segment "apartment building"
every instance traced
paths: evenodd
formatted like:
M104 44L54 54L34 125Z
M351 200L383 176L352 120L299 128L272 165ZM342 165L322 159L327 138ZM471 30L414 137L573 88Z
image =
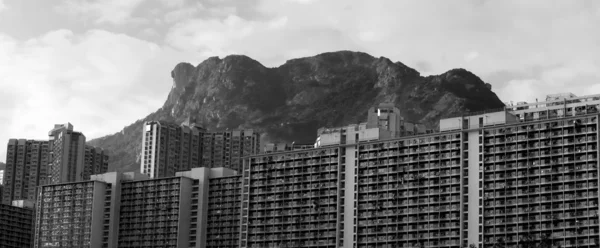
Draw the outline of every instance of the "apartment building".
M3 185L4 169L5 171L6 166L5 164L0 164L0 185ZM1 200L1 196L0 198Z
M18 200L13 202L9 205L5 204L0 204L0 246L4 248L16 248L31 247L33 216L33 203L25 200Z
M206 243L206 247L217 248L237 248L239 244L240 218L241 212L241 187L242 179L241 175L235 175L233 176L214 178L210 179L208 198L208 214L206 228L207 228Z
M222 167L240 170L243 156L258 153L260 148L260 135L252 130L238 130L218 132L209 132L195 124L194 120L189 120L181 125L164 122L153 121L145 123L143 132L141 162L141 172L148 175L152 178L156 178L173 176L179 171L187 171L193 168L202 167L215 168Z
M111 196L111 188L110 184L100 181L86 181L82 182L56 184L41 186L36 205L36 210L34 236L34 248L55 247L73 248L78 247L94 247L101 248L104 243L108 242L107 238L103 231L105 230L104 221L108 222L110 218L104 216L110 214L109 209L105 208L106 205L110 206Z
M64 182L72 182L85 180L83 178L83 168L85 152L85 144L86 138L82 133L73 131L73 126L69 123L65 124L58 124L48 133L49 139L49 170L50 182L54 184Z
M235 131L212 132L204 133L202 139L202 166L213 168L220 167L230 168L237 171L241 170L243 157L260 152L260 134L252 130L233 130Z
M544 109L529 106L517 110L508 106L503 110L468 114L439 120L440 132L420 132L416 135L397 135L384 125L370 126L368 122L339 128L320 129L315 148L299 150L284 149L246 156L239 176L233 170L214 168L196 168L167 177L141 180L121 180L113 184L111 201L108 225L118 226L110 231L103 230L103 240L119 240L106 247L226 247L366 247L410 247L429 248L487 247L500 243L506 247L520 247L530 241L553 243L557 247L600 247L600 222L598 201L599 107L594 97L578 97L568 94L548 98L550 102L538 102ZM223 142L225 134L217 139Z
M15 200L25 200L34 201L37 194L37 186L47 183L48 169L48 153L49 145L48 141L29 140L21 139L9 139L7 147L7 154L6 167L4 171L3 182L2 204L10 205Z
M76 182L90 179L90 175L104 173L108 168L108 155L101 149L85 145L85 136L79 132L74 132L71 123L56 125L49 133L49 141L43 140L9 139L7 147L7 159L3 179L4 184L1 202L8 205L14 200L23 200L36 201L38 186L50 183Z
M85 147L84 157L83 176L83 180L89 180L92 175L102 174L108 171L108 163L109 157L107 153L103 149L87 145Z
M235 178L236 172L225 168L196 168L185 172L178 172L176 176L163 178L150 179L144 174L131 172L125 173L114 172L91 176L88 181L46 185L41 187L37 202L35 214L34 247L88 247L92 248L129 247L206 247L208 214L214 206L223 205L226 199L209 198L209 186L213 182L220 187L221 195L238 196L234 199L239 203L240 191L239 184L229 180L220 181L219 178ZM234 221L240 218L233 213L240 210L239 205L231 202L228 210L217 216L229 216L230 220L227 225L231 226L236 225L239 231L239 223ZM229 242L220 242L224 244L232 243L231 239L239 240L234 230L230 230ZM220 223L224 230L226 224Z
M365 125L353 125L320 135L316 149L255 155L248 158L243 171L241 247L466 247L473 243L476 247L489 247L500 242L509 247L518 247L529 240L548 241L563 247L598 247L600 243L598 208L598 104L585 100L585 111L568 111L577 101L566 103L563 98L563 114L541 118L522 118L508 109L496 112L482 113L439 120L442 132L393 138L389 131L379 127L369 128ZM541 112L531 108L529 112Z
M338 247L338 241L342 235L340 227L344 222L344 218L342 206L343 196L342 171L343 161L340 156L340 147L320 148L303 151L294 151L251 156L247 161L243 170L242 197L242 212L240 242L240 247Z

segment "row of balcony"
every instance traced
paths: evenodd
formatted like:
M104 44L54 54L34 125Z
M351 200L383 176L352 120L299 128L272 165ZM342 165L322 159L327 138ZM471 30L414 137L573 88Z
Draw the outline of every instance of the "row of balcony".
M375 200L394 199L410 197L426 197L430 195L440 195L460 193L459 187L448 187L450 186L440 187L448 184L451 182L442 182L441 184L431 183L424 184L410 183L405 186L400 183L391 184L376 186L361 186L358 191L361 195L361 200ZM450 183L455 184L461 183L457 180ZM422 187L427 187L426 189L416 190ZM439 189L432 188L434 187L439 187ZM387 192L389 191L397 191L395 192Z
M517 145L522 142L521 146L517 146L516 149L526 149L530 148L524 143L529 143L538 140L549 139L550 141L545 142L541 141L545 147L551 147L566 146L584 144L586 144L597 141L597 137L595 134L587 135L580 135L573 137L573 134L565 134L564 136L540 138L518 137L512 138L493 138L485 139L484 144L486 146L507 145L516 143Z
M285 154L277 155L272 155L256 157L251 159L251 164L255 164L264 163L284 161L297 160L304 160L308 158L317 158L329 156L336 157L338 154L338 148L333 148L331 149L326 149L312 150L304 152L297 152Z
M564 120L556 121L548 123L542 123L526 125L515 126L484 130L484 134L486 135L503 134L518 133L534 131L539 130L543 130L554 129L583 127L588 125L595 126L595 123L597 123L597 118L595 117L577 119L577 126L575 123L575 119L568 120Z
M281 226L262 227L258 227L250 228L249 234L261 234L274 233L297 232L301 232L311 234L316 231L319 232L327 232L326 230L334 229L335 225L330 223L328 224L316 224L286 225L285 227ZM296 233L291 235L297 235Z
M535 163L535 168L533 162L526 163L522 162L503 165L489 165L485 166L485 172L486 174L485 179L495 179L488 174L495 174L497 178L500 175L507 174L511 176L515 176L515 170L519 169L518 173L522 173L522 177L526 175L522 170L533 170L534 173L551 174L556 173L554 174L570 173L578 171L593 170L597 170L597 164L592 162L588 163L576 164L578 165L570 164L565 164L551 163L547 160L543 161L539 161L539 163ZM540 166L546 166L548 165L554 165L550 168L541 169Z
M504 156L493 158L489 157L484 160L484 163L488 164L509 162L515 162L519 160L534 160L527 163L522 163L528 166L541 166L556 165L568 163L576 163L597 161L597 157L596 152L589 154L584 154L576 155L572 154L568 155L562 154L555 154L535 155L529 154L530 156L526 154L522 154L510 156Z
M387 142L371 144L362 145L358 146L360 151L364 151L384 149L390 149L407 146L423 145L430 144L434 144L456 141L460 141L460 133L453 133L455 134L439 135L433 136L399 140Z
M258 242L254 241L252 242L248 242L248 248L286 248L307 247L332 248L336 247L336 242L333 240L316 240L312 239L307 241L291 241L283 242L270 240L266 240L263 242Z
M539 177L535 179L509 178L495 182L485 182L484 187L485 191L496 190L509 190L522 187L526 187L529 191L519 191L520 193L527 194L551 193L550 189L542 193L541 187L547 188L547 184L555 184L552 188L562 185L571 185L567 188L563 188L566 190L574 190L585 189L586 182L589 187L596 187L598 182L594 179L598 178L596 172L589 173L576 176L563 175L565 176L552 176L548 175ZM576 184L575 189L572 189L573 184ZM592 180L594 181L587 181ZM581 181L583 182L576 182Z
M575 218L562 215L562 217L570 219L564 219L546 218L545 220L541 220L540 216L538 214L537 218L528 218L530 219L521 218L517 219L513 217L504 219L505 218L499 218L492 220L486 220L484 223L488 226L515 226L519 225L519 230L515 227L507 227L512 231L524 231L528 225L533 225L533 229L536 230L540 229L542 230L553 229L584 228L588 226L593 226L597 227L598 221L597 216L586 216L582 215ZM534 223L538 223L540 222L546 222L546 224L531 224ZM590 217L594 218L588 220Z
M423 221L439 221L450 220L454 217L448 217L453 215L457 213L451 214L446 212L456 212L460 210L458 207L451 207L457 205L435 206L419 207L415 207L403 206L406 208L398 208L394 209L394 207L401 207L399 206L390 206L385 209L381 206L375 206L377 205L371 207L359 208L361 212L359 215L360 218L380 218L391 217L392 220L401 219L400 215L418 215L420 216L418 220ZM413 216L407 218L417 218ZM408 217L402 217L403 219ZM367 211L372 210L374 211Z
M327 228L335 228L335 223L337 223L337 221L336 214L323 215L319 215L315 213L311 213L316 215L312 216L304 217L300 217L298 221L306 223L307 222L329 222L330 227ZM271 219L265 220L259 219L255 219L249 222L252 226L259 226L264 225L262 226L279 225L288 225L294 223L298 223L296 222L291 222L281 221L277 219Z

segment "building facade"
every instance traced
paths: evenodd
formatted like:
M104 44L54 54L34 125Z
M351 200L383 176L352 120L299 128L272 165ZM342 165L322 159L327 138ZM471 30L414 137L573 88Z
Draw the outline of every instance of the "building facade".
M221 167L230 168L237 171L241 171L243 160L241 158L250 155L260 153L260 134L252 130L233 130L235 131L212 132L204 133L202 137L202 166L212 168L216 168Z
M49 144L47 141L43 141L19 139L10 139L7 146L7 154L6 167L4 172L2 200L2 204L6 204L10 205L14 200L27 200L34 201L37 194L37 186L45 184L48 178L48 154Z
M107 241L103 231L105 230L104 221L110 220L105 217L105 207L106 201L110 201L110 185L105 182L95 181L79 182L41 186L40 194L37 200L36 209L36 220L34 232L34 248L57 247L71 248L80 247L103 247L103 243Z
M16 248L31 247L33 216L33 203L25 200L12 201L11 205L4 204L0 204L0 246L8 248Z
M392 138L393 137L407 136L427 133L431 132L423 124L406 121L401 115L399 108L392 103L388 102L383 102L369 109L367 117L366 128L378 128L389 131Z
M0 185L3 185L4 169L5 171L6 166L5 164L0 164ZM1 200L1 196L0 198Z
M202 149L201 140L203 129L194 125L189 126L183 125L177 125L166 122L153 121L144 123L144 127L142 141L141 166L141 172L152 178L174 176L177 171L184 171L194 167L198 167L201 163L201 153Z
M85 145L85 136L78 132L73 132L73 126L69 123L62 125L58 125L49 133L50 137L49 141L17 139L10 139L7 146L7 152L6 169L4 170L3 183L4 184L1 202L8 205L14 200L23 200L36 201L38 186L54 183L72 182L89 180L91 174L100 174L106 172L108 168L108 155L100 149Z
M239 245L240 219L241 211L241 189L242 179L241 175L216 178L210 178L208 198L208 211L206 229L207 227L206 247L217 248L237 248Z
M55 247L88 247L92 248L131 247L206 247L209 213L217 205L222 205L224 200L209 196L209 188L212 182L218 187L222 186L222 195L238 195L230 205L230 210L216 217L227 216L232 220L222 225L235 226L239 229L239 214L235 215L235 209L239 213L240 181L226 180L235 177L236 171L224 168L196 168L185 172L178 172L176 176L153 179L149 179L145 174L129 172L125 173L114 172L91 176L91 180L78 182L46 185L41 187L37 201L35 215L34 248ZM229 244L235 240L237 245L238 236L233 237L235 230L229 230L228 241L220 244ZM219 178L227 178L223 180L212 181Z
M84 180L84 172L85 146L86 138L82 133L73 131L73 126L69 123L65 124L58 124L48 133L49 137L49 175L51 183L55 184L65 182L74 182Z
M425 248L493 247L497 245L516 248L533 243L544 243L559 247L600 248L600 223L598 197L599 117L598 106L594 97L577 98L567 94L555 105L557 99L536 104L563 110L540 118L540 108L507 109L442 119L439 132L405 136L392 135L390 128L380 125L370 127L365 123L334 129L320 129L316 149L284 150L245 156L240 175L231 170L216 168L195 168L167 177L142 180L113 180L111 197L103 196L105 209L91 208L105 215L102 240L108 240L107 247L226 247L261 248L268 247ZM218 149L225 143L227 135L215 134L205 141ZM584 103L586 111L572 111ZM52 201L64 199L52 193Z
M444 132L385 139L371 139L367 133L382 133L378 130L350 135L339 132L316 149L255 155L247 159L243 172L241 233L239 247L466 247L472 244L478 247L490 247L501 242L507 247L519 247L530 241L549 242L562 247L598 247L600 243L598 208L598 113L592 111L566 116L536 120L524 120L506 110L498 112L440 120L440 128Z
M82 180L89 180L92 175L102 174L108 171L108 163L109 157L107 153L103 149L87 145L86 144L84 155L83 176Z
M258 153L260 148L260 135L252 130L239 130L219 132L208 132L204 129L189 121L181 125L177 125L166 122L151 121L144 124L142 143L141 164L140 171L152 178L156 178L173 176L179 171L187 171L193 168L203 167L214 168L223 167L240 171L243 156Z

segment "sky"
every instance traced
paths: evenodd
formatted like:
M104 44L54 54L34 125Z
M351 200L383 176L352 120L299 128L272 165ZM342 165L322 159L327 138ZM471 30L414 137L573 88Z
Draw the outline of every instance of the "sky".
M47 139L47 134L54 124L71 122L76 130L84 133L88 140L121 131L126 126L161 107L172 86L170 72L178 62L199 63L208 57L242 53L269 67L277 67L289 59L340 50L359 51L401 62L420 71L422 75L439 74L454 68L465 68L493 85L493 91L504 101L534 101L552 93L571 92L577 95L600 94L600 1L508 0L407 1L401 0L144 0L0 0L0 143L6 143L10 138ZM6 145L0 145L0 161L5 161Z

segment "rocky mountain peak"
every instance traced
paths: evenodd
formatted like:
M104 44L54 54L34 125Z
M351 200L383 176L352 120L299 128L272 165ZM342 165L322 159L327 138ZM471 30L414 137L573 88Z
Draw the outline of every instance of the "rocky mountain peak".
M457 113L502 107L504 105L480 78L464 69L454 69L440 75L422 77L419 72L400 62L394 62L384 57L376 58L366 53L349 51L327 52L311 57L292 59L278 67L268 68L252 58L242 55L231 55L223 58L211 57L194 67L188 63L179 63L171 72L174 85L164 106L145 118L125 128L126 135L111 135L89 142L117 154L111 157L111 170L135 170L139 166L136 157L140 149L142 122L149 120L162 120L180 123L189 118L194 118L211 131L241 128L252 128L263 133L263 142L270 141L312 143L316 137L316 129L325 126L339 126L365 121L367 109L380 102L392 102L397 105L406 119L436 127L440 118Z

